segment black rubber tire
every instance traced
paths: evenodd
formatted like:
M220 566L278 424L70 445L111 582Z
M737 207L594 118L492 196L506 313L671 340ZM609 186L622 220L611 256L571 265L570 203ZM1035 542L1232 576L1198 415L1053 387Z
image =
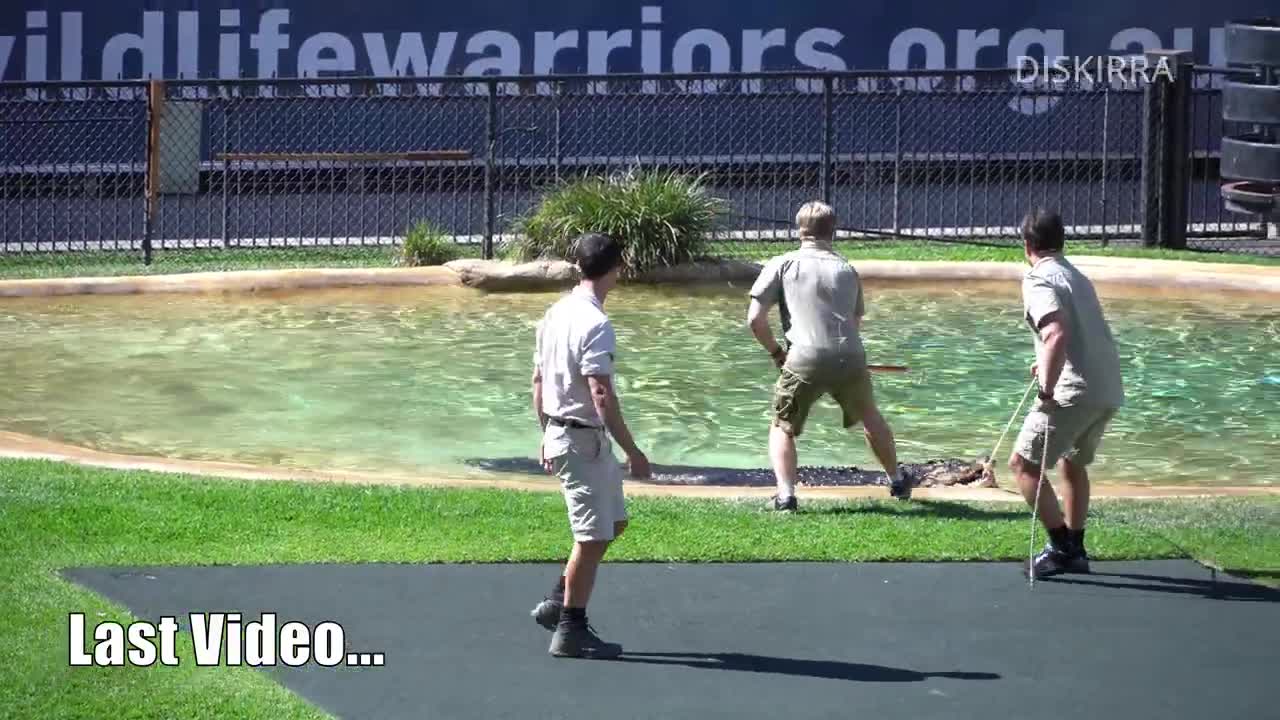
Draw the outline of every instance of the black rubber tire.
M1220 174L1224 179L1237 180L1246 180L1264 183L1280 183L1280 141L1264 142L1259 136L1250 134L1224 137L1221 146L1221 163Z
M1223 119L1229 121L1280 126L1280 85L1264 85L1240 82L1227 82L1223 90Z
M1226 184L1221 187L1221 193L1226 209L1233 212L1245 214L1254 214L1268 216L1275 214L1280 207L1280 185L1269 185L1258 183L1239 182Z
M1226 61L1230 64L1276 67L1280 70L1280 18L1257 18L1228 22L1225 28L1225 47Z

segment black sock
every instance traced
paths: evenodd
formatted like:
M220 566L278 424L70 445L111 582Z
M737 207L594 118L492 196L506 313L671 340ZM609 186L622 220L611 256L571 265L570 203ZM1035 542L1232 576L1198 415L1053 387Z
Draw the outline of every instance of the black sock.
M561 611L560 619L559 621L561 625L572 626L580 626L585 624L586 620L586 612L585 608L580 608L564 607Z
M563 604L565 593L566 580L564 576L561 576L558 580L556 585L552 591L551 597L553 601Z
M1049 529L1048 533L1053 547L1061 552L1069 552L1071 548L1071 540L1068 528L1064 525L1056 528Z
M1081 527L1081 529L1069 531L1072 551L1077 554L1082 554L1085 549L1084 541L1085 529Z

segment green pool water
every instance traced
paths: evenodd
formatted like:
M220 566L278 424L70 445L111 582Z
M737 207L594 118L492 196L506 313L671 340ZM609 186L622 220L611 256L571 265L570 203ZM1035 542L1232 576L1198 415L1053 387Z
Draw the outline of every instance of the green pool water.
M279 296L163 296L22 300L0 302L0 428L116 452L309 468L410 473L438 470L467 473L464 458L534 457L539 442L528 390L534 324L556 294L482 295L455 288L344 291ZM1104 442L1094 476L1106 481L1139 484L1274 484L1280 476L1270 463L1280 457L1280 308L1224 298L1185 300L1148 297L1105 301L1121 346L1129 402ZM745 288L697 292L623 288L608 301L621 349L618 384L628 422L653 462L738 468L764 467L773 366L745 330ZM987 454L1026 387L1032 351L1016 294L971 290L872 288L865 340L872 362L908 364L910 375L877 375L876 393L897 434L903 461ZM836 407L828 402L816 410L799 449L802 464L875 464L862 439L838 428Z

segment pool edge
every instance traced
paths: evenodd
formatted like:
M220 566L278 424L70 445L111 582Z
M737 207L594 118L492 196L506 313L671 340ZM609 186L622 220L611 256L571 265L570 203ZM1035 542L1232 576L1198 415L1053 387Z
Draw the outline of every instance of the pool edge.
M186 460L106 452L14 432L0 431L0 458L11 459L44 460L112 470L154 472L239 480L285 481L337 484L500 489L542 492L559 492L559 486L547 480L515 479L490 473L468 476L441 473L408 475L269 467L233 462ZM1280 486L1156 486L1152 487L1095 483L1090 494L1093 498L1143 499L1237 496L1280 496ZM627 495L702 498L766 498L776 491L771 487L707 486L682 486L662 485L628 480ZM1006 488L922 487L915 490L914 497L926 500L1024 502L1018 493ZM878 486L804 488L805 497L816 499L886 498L886 488Z
M498 283L491 287L478 286L470 274L445 266L410 268L322 268L212 272L146 276L15 279L0 280L0 297L51 297L169 293L245 293L371 286L464 286L487 292L542 290L549 291L565 287L565 279L540 266L541 277L519 278L508 287ZM1183 295L1230 293L1268 297L1280 296L1280 266L1202 263L1179 260L1121 258L1068 254L1068 258L1100 286ZM934 284L940 282L1019 283L1028 266L1016 262L855 260L851 262L865 280L912 284ZM748 283L754 280L761 266L755 263L725 263L714 272L695 272L679 267L652 275L638 284L703 285L710 283ZM514 266L493 260L489 276L510 278Z
M316 268L273 270L223 271L141 276L16 279L0 280L0 297L59 297L85 295L118 295L176 293L245 293L371 286L437 286L462 284L460 276L451 269L441 266L412 268Z

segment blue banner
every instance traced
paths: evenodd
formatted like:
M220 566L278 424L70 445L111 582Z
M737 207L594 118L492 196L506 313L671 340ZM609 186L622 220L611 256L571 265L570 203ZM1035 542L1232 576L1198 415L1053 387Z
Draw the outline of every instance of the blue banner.
M1008 67L1023 57L1076 57L1136 53L1157 48L1190 49L1200 63L1223 65L1223 23L1275 11L1275 0L1172 0L1157 7L1148 3L1066 3L1043 0L989 0L972 4L946 0L869 0L857 3L833 3L826 0L706 0L698 3L621 0L568 0L533 2L492 0L452 3L411 3L400 0L278 0L203 2L196 0L12 0L0 6L0 81L166 78L259 78L345 75L412 76L610 73L726 72L812 68L822 70Z

